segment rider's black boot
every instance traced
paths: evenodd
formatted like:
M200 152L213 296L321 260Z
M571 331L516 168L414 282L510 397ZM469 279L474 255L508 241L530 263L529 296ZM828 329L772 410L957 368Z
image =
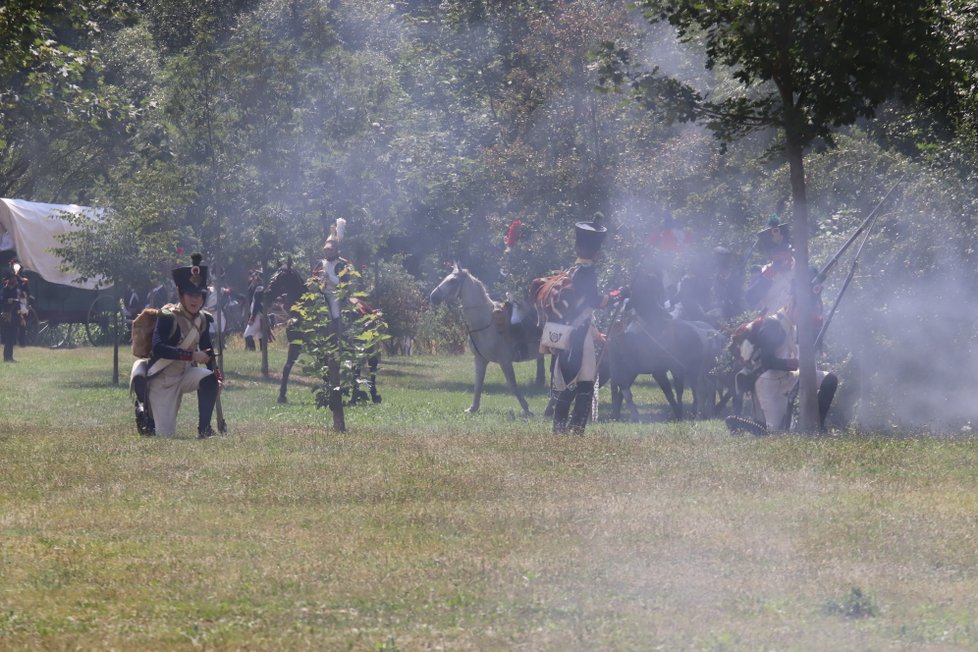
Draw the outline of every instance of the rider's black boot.
M573 413L569 421L570 430L575 434L583 435L587 423L591 415L593 398L594 382L583 381L578 383L578 388L575 396Z
M575 391L572 389L565 389L557 394L554 400L553 421L553 432L556 434L562 434L568 431L568 418Z

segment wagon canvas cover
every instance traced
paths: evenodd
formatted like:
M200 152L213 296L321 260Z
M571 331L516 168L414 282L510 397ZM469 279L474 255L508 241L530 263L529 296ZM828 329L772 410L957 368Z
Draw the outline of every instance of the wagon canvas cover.
M15 250L20 263L25 269L35 272L48 282L86 289L96 289L99 285L99 279L91 279L86 282L77 282L75 273L62 270L63 261L54 251L62 245L59 235L78 228L64 220L64 213L85 214L96 220L101 213L100 209L76 205L60 205L34 202L18 199L0 198L0 250Z

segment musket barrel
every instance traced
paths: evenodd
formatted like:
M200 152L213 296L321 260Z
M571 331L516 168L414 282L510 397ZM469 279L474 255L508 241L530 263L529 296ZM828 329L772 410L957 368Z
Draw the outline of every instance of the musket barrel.
M822 268L813 279L812 284L818 284L823 283L829 272L839 259L858 237L869 225L872 220L876 217L879 211L890 196L903 181L907 177L904 173L889 190L856 230Z

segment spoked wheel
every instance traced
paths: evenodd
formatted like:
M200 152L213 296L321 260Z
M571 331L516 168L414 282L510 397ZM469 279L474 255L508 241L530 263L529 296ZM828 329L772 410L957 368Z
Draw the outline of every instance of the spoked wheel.
M95 299L89 310L85 324L85 330L88 341L94 346L102 346L114 343L119 322L120 305L118 300L109 295L101 295Z
M28 336L30 344L36 346L45 346L51 348L70 348L76 345L75 339L79 336L79 329L75 328L76 324L68 323L61 323L49 320L37 320L33 336L29 329ZM30 320L27 327L31 328Z

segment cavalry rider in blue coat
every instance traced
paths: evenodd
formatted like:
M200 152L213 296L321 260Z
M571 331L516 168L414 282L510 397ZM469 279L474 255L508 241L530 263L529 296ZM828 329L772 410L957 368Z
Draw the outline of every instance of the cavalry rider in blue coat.
M597 358L594 341L599 336L592 319L593 310L607 306L610 301L622 300L626 293L623 288L609 294L598 292L597 273L594 262L608 230L597 221L580 222L575 225L575 246L577 258L573 266L568 270L573 290L573 301L561 320L573 327L568 348L557 353L553 374L553 388L556 398L553 417L553 433L563 433L569 430L577 434L583 434L592 409L594 386L597 375Z
M133 366L130 382L136 398L137 427L142 434L172 436L176 433L177 416L183 394L196 391L198 400L198 437L203 439L215 435L210 423L217 399L220 381L210 337L210 327L213 317L202 309L206 296L208 267L200 265L203 256L194 253L191 266L175 268L171 272L179 294L179 304L163 306L157 318L153 335L151 358L137 360Z

